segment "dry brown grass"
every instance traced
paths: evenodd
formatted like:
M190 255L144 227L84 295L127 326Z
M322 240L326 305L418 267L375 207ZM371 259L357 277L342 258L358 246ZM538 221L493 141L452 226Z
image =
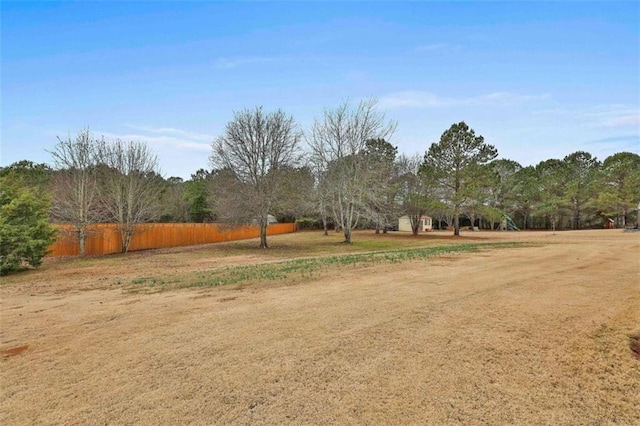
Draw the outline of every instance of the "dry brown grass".
M633 355L633 336L640 333L640 235L611 230L557 233L465 233L461 239L438 233L420 237L357 235L355 247L339 244L339 237L304 233L271 238L273 249L259 253L252 241L185 249L165 250L87 260L71 259L48 262L40 269L2 279L0 422L4 424L127 424L446 424L640 424L640 361ZM133 294L122 289L139 277L188 274L228 265L256 264L298 257L373 251L395 247L455 244L472 240L477 243L510 240L539 243L534 246L459 254L397 264L366 264L324 271L297 285L259 285L168 291L152 294Z

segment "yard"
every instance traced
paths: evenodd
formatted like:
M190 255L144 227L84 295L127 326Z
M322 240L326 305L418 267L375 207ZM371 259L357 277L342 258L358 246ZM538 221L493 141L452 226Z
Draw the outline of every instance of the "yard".
M47 260L41 269L1 278L0 419L1 424L456 424L640 424L640 360L630 347L640 330L640 235L616 230L558 232L467 232L457 239L439 231L423 235L355 233L353 245L340 244L341 236L306 232L270 237L270 250L258 251L256 240L83 259Z

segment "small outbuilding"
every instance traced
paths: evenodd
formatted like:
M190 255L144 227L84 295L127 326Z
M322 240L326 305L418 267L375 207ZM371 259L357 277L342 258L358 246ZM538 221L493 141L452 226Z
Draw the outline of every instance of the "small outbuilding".
M420 219L418 226L418 232L428 232L433 230L432 217L423 215ZM398 221L398 230L403 231L412 232L411 222L409 216L401 216Z

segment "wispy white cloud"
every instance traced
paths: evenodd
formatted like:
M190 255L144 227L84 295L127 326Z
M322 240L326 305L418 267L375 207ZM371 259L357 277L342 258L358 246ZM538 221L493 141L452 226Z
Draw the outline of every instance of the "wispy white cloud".
M533 101L537 101L550 98L550 94L532 95L524 95L507 92L497 92L481 95L463 98L443 97L431 92L421 91L400 91L381 97L380 101L380 105L385 108L400 108L404 107L415 108L433 108L448 107L471 106L508 106Z
M144 142L157 155L160 165L160 171L168 176L179 176L187 180L192 173L199 168L209 168L208 161L214 136L170 127L156 127L125 124L123 125L131 131L117 132L109 132L97 130L93 131L95 135L104 137L106 141L117 140Z
M625 135L621 135L606 137L590 141L586 144L612 144L629 143L638 144L640 141L640 135L636 134L634 135L629 134Z
M640 108L633 106L618 104L613 104L609 105L599 105L574 112L579 116L588 121L591 126L598 127L638 127L640 124Z
M206 134L193 132L175 128L167 127L159 127L141 126L125 124L125 126L134 130L135 132L122 133L104 132L97 131L96 133L102 135L107 139L118 139L144 142L153 147L158 146L186 151L196 151L207 152L211 150L211 146L214 136Z
M640 141L640 134L624 134L600 138L589 141L584 144L587 150L602 161L610 155L617 152L637 152Z
M156 128L147 126L141 126L129 124L124 125L135 130L153 134L190 140L193 141L197 141L206 140L211 141L213 138L213 136L208 134L198 133L170 127L160 127Z
M551 98L551 94L547 93L532 95L525 95L507 92L496 92L493 93L468 99L473 104L483 104L494 103L504 105L513 105L528 102L546 100Z
M536 113L540 114L558 116L576 122L576 121L587 127L615 128L624 127L635 127L637 130L640 126L640 108L633 106L621 104L611 104L607 105L598 105L586 108L566 109L559 109L543 110Z
M625 127L629 126L640 127L640 113L635 113L637 114L625 115L611 118L605 121L603 125L607 127Z

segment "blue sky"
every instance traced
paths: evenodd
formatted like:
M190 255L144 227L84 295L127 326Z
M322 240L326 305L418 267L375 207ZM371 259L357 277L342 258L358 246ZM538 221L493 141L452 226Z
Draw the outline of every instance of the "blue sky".
M532 2L179 2L1 2L1 93L2 110L0 167L22 159L48 163L58 136L65 138L86 127L104 137L145 141L157 153L164 175L187 177L199 168L209 168L210 144L237 110L262 105L267 109L281 108L294 116L303 131L327 108L375 96L389 119L397 120L398 128L391 142L406 154L423 153L452 124L463 120L499 150L500 156L528 165L584 149L601 159L620 151L640 152L640 2Z

